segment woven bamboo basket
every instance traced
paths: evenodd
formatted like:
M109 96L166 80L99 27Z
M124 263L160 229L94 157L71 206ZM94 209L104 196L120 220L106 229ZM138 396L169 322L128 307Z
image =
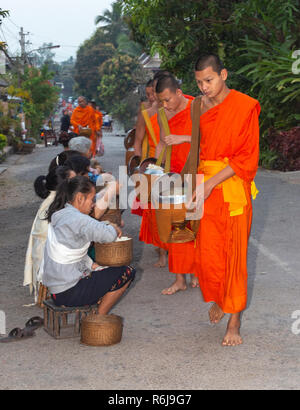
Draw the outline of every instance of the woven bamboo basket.
M121 341L123 328L122 318L118 316L114 315L105 315L93 314L87 316L82 320L81 325L81 343L90 346L108 346L116 344Z
M133 258L133 242L132 238L127 239L129 240L103 244L95 243L95 255L96 263L102 266L108 266L115 267L126 266L130 264Z

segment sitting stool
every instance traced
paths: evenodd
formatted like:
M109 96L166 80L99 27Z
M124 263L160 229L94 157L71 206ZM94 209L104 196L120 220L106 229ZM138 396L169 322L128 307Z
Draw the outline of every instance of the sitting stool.
M43 301L44 309L44 330L49 334L56 339L64 339L78 337L80 336L81 326L81 319L86 316L90 313L97 313L98 309L98 305L87 306L79 307L72 307L56 306L52 299Z

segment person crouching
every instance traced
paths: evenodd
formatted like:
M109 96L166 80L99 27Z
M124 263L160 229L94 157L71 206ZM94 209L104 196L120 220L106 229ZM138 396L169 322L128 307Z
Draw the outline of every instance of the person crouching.
M135 276L135 270L132 266L112 267L101 267L90 258L87 254L91 242L106 243L115 241L123 232L115 225L110 223L97 221L89 216L94 206L94 200L96 192L93 183L83 176L77 176L69 180L63 182L58 189L55 199L49 209L47 218L49 223L48 234L44 255L43 282L49 289L52 299L57 306L81 306L99 303L98 314L106 315L120 298L133 280Z

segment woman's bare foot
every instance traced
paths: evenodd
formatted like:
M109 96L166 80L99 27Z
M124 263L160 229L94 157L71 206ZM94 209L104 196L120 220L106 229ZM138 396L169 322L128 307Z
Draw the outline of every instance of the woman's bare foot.
M184 291L187 289L186 282L184 275L178 275L180 274L176 275L176 280L169 288L163 289L161 293L164 295L172 295L178 292L179 291Z
M157 267L162 268L166 266L167 262L167 254L166 250L159 248L159 258L158 262L154 264L154 267Z
M235 313L237 314L232 314L228 322L227 329L226 333L222 342L223 347L224 346L235 346L239 345L243 343L242 337L240 335L240 324L241 326L240 317L240 313Z
M219 323L224 316L224 313L220 307L215 303L214 303L210 309L209 312L209 318L211 322L212 323L216 324Z

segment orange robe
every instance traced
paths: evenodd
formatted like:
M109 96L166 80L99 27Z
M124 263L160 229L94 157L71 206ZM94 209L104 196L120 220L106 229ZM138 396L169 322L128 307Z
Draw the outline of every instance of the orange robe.
M195 245L194 241L180 244L168 244L169 258L169 272L177 274L189 274L194 272L195 249ZM178 135L191 135L192 131L191 104L194 97L185 96L188 100L187 107L168 121L171 134ZM191 143L184 143L172 146L171 165L171 172L181 173L182 170L187 160L190 150Z
M150 158L150 157L155 158L156 150L156 146L153 140L147 127L146 125L146 136L148 140L149 149L148 150L147 157ZM159 125L157 119L157 113L150 117L150 119L153 130L154 131L157 143L159 142L160 138L160 130ZM143 208L139 200L135 198L134 206L132 210L131 211L132 214L136 215L143 216L144 209ZM148 238L150 234L147 233Z
M90 106L86 106L85 109L79 106L75 108L71 117L71 124L73 125L75 133L79 134L79 131L78 126L80 125L83 127L89 127L92 131L92 135L90 136L91 142L92 140L91 150L94 156L96 152L96 137L97 125L97 121L94 109Z
M95 109L96 121L97 131L100 131L102 127L103 121L103 114L99 111Z
M141 226L140 231L139 239L147 244L151 244L155 246L160 248L167 249L167 245L161 242L159 235L155 215L155 209L151 209L151 203L148 204L148 209L143 209ZM150 119L156 138L158 144L160 140L160 127L159 127L157 114L154 114ZM152 139L148 130L147 129L147 133L149 144L149 157L155 157L155 151L156 147Z
M259 126L258 119L260 111L260 104L252 98L232 89L229 94L222 103L214 107L202 115L200 121L201 136L200 157L200 167L199 172L206 169L201 161L223 161L227 158L228 163L240 179L246 195L246 204L242 209L242 215L230 216L229 203L224 201L222 185L215 188L204 204L204 214L201 220L197 238L197 249L195 261L196 273L198 277L201 290L205 301L217 303L225 313L236 313L245 309L247 301L247 249L252 219L251 184L257 171L259 155Z

